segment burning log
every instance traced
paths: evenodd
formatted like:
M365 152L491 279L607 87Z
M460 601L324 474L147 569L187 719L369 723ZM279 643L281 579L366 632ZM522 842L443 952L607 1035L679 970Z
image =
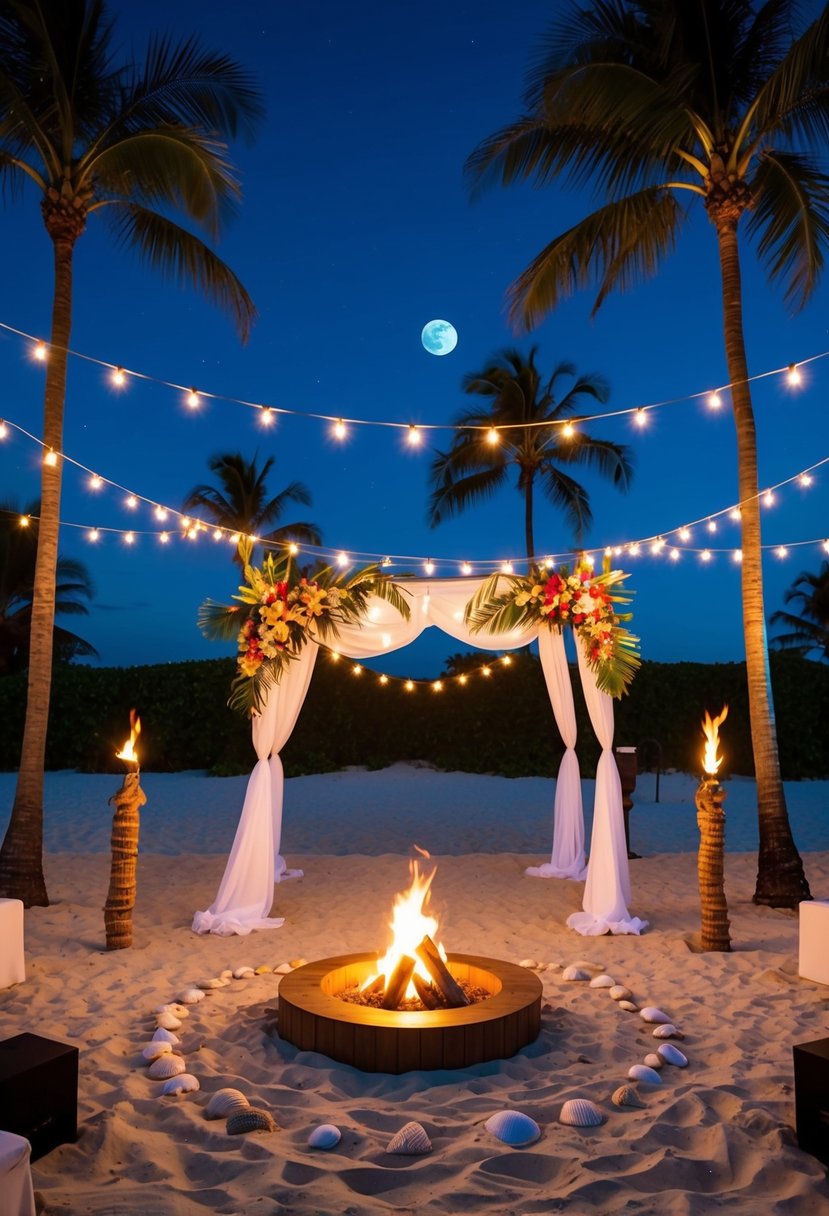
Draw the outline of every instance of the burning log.
M431 1010L441 1009L443 1006L440 996L432 984L428 983L424 980L415 972L412 977L412 981L419 998L426 1009Z
M379 975L374 978L375 979L362 990L365 995L374 995L372 994L383 992L385 988L385 975Z
M470 1000L449 971L431 937L427 934L416 948L416 953L431 977L434 985L446 1005L453 1008L470 1005Z
M404 954L400 958L390 977L386 986L383 1002L383 1008L387 1010L396 1010L404 997L410 980L413 974L416 963L412 957Z

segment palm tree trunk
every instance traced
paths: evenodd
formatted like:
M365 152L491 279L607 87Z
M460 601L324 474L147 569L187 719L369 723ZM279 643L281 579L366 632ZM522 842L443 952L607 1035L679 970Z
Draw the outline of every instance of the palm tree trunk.
M41 508L32 607L27 702L20 765L10 822L0 852L0 896L21 899L26 907L49 904L43 872L43 787L46 740L51 688L54 614L62 471L60 458L53 467L43 462L41 474ZM47 369L44 405L44 448L61 454L67 365L72 309L72 260L74 240L65 238L54 240L55 289L53 303L51 339Z
M753 902L770 906L794 908L800 900L811 898L802 862L791 833L780 770L768 659L763 590L760 511L756 435L744 342L740 266L737 233L738 216L723 216L715 220L718 239L722 281L724 338L736 429L742 541L742 601L751 733L757 790L759 827L758 872Z

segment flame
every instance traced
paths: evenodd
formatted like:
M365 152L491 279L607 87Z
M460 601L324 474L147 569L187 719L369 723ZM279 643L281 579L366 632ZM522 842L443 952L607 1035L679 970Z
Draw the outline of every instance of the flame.
M126 762L138 764L138 756L135 746L141 731L141 727L140 718L136 716L136 712L133 708L130 712L130 735L120 751L116 752L116 758L120 759Z
M729 705L725 704L719 715L713 719L706 709L702 724L703 732L706 740L703 757L703 767L705 772L711 776L716 774L722 762L722 757L717 754L719 743L719 736L718 729L727 717Z
M361 987L366 988L381 974L388 980L401 956L405 954L416 959L415 972L428 982L431 977L417 958L415 951L425 935L429 935L437 946L441 956L445 958L445 951L437 940L438 920L424 910L429 901L430 889L437 867L427 874L421 874L417 859L409 861L411 880L409 887L395 896L391 921L392 941L383 957L378 961L376 974L369 977ZM417 997L411 981L406 993L406 997Z

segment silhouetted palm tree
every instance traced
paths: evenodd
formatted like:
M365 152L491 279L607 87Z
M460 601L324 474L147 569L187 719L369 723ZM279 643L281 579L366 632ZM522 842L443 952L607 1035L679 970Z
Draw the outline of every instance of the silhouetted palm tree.
M772 638L772 645L781 649L797 650L806 655L816 650L822 659L829 661L829 561L823 561L819 573L801 572L784 594L784 603L796 605L800 609L799 613L780 610L773 613L770 619L770 624L786 626L790 631Z
M28 667L33 593L36 561L39 503L35 502L20 510L17 504L7 500L0 504L0 675L17 673ZM84 601L92 598L94 590L90 574L82 562L58 556L56 575L55 614L88 615L88 609ZM54 655L64 661L78 656L98 658L98 653L92 645L72 632L55 625L53 631Z
M259 540L275 544L285 544L291 541L317 546L321 544L321 535L316 525L305 521L271 527L281 519L287 506L292 503L311 505L311 493L303 483L296 481L290 483L277 495L269 499L265 479L275 463L270 456L259 470L256 456L248 462L239 452L213 456L208 463L211 472L216 474L219 485L199 484L191 490L184 504L186 510L203 511L211 523L245 537L256 536ZM233 558L241 565L238 548Z
M68 353L71 343L73 255L90 216L107 220L118 243L135 249L153 268L196 287L231 314L243 339L256 312L241 282L201 239L169 218L173 212L215 237L239 197L239 186L222 140L240 128L250 131L261 110L259 96L245 72L224 54L204 52L193 39L175 46L163 38L151 41L144 67L115 61L112 28L102 0L0 0L0 174L11 196L32 185L54 252L54 283L42 437L47 448L61 453ZM22 898L27 905L49 903L42 871L42 789L50 688L62 462L42 465L42 504L32 617L29 687L20 768L11 819L0 853L0 894Z
M516 349L507 349L495 356L482 371L465 376L463 385L465 392L489 398L488 407L463 411L452 422L458 429L449 452L437 452L431 468L432 491L428 517L432 527L496 492L508 481L511 467L517 469L517 488L524 499L524 529L527 558L534 560L534 492L536 485L554 506L561 509L573 531L574 539L580 543L592 520L588 492L566 470L575 465L591 465L625 491L632 477L631 455L625 446L590 437L581 426L567 436L562 427L588 399L603 404L608 398L608 385L598 376L577 376L573 363L560 362L547 380L543 380L535 364L536 346L526 357ZM559 399L556 394L560 380L567 378L573 381Z
M673 248L689 213L678 200L704 205L718 248L725 348L737 439L742 528L742 596L752 740L757 783L760 841L755 903L794 907L809 891L790 829L780 772L767 662L755 427L744 338L738 233L741 221L772 281L784 284L788 301L800 305L810 298L820 275L829 238L829 180L821 167L829 133L829 6L793 41L793 30L803 29L796 0L614 0L564 6L529 77L526 115L481 143L467 164L476 184L530 179L543 186L561 177L593 185L603 205L551 241L512 285L511 317L529 329L575 289L597 283L596 309L613 288L623 289L654 273Z

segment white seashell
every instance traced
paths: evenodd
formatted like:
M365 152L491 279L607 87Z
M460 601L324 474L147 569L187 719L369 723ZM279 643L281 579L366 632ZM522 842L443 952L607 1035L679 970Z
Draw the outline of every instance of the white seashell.
M256 974L253 968L247 965L236 968L233 972L233 978L237 979L241 979L247 976Z
M513 1147L520 1147L534 1143L541 1135L540 1127L533 1119L519 1111L511 1110L505 1110L496 1113L486 1120L484 1125L487 1131L501 1141Z
M185 1063L178 1055L166 1054L155 1060L148 1068L148 1074L152 1079L161 1080L173 1077L185 1072Z
M198 1003L205 998L205 991L198 987L189 987L181 992L178 997L178 1001L185 1006Z
M615 1106L619 1107L644 1108L645 1105L640 1098L636 1090L632 1086L626 1085L622 1085L615 1090L611 1099Z
M596 989L605 988L611 989L615 986L615 980L609 975L605 974L601 974L591 979L589 986Z
M167 1095L176 1095L189 1092L194 1092L200 1089L200 1084L198 1080L193 1074L183 1073L164 1082L161 1092L162 1096Z
M648 1023L669 1024L671 1019L662 1011L658 1008L649 1006L641 1009L640 1014L641 1019Z
M649 1053L644 1057L643 1064L648 1067L658 1071L664 1066L664 1060L656 1053Z
M625 985L615 984L610 987L608 995L615 1001L626 1000L630 1000L633 994Z
M215 977L210 977L196 981L196 986L203 990L208 991L218 989L224 987L225 985L223 981Z
M432 1144L424 1128L417 1122L413 1121L408 1123L393 1136L386 1149L386 1153L405 1155L421 1155L432 1151Z
M334 1147L341 1139L341 1134L338 1128L331 1124L321 1124L312 1130L308 1138L308 1144L310 1148L325 1149L329 1149Z
M660 1085L662 1082L659 1072L645 1065L638 1064L631 1067L628 1072L629 1079L652 1085Z
M657 1054L666 1063L682 1068L687 1067L688 1063L687 1057L673 1043L661 1043L657 1050Z
M538 969L540 965L537 960L530 958L525 958L519 962L519 966L526 969Z
M632 1001L627 999L620 999L618 1002L618 1008L628 1012L639 1012L639 1006Z
M205 1109L205 1116L210 1119L226 1118L232 1114L249 1107L249 1101L241 1091L231 1088L223 1088L212 1094Z
M170 1031L174 1031L180 1029L182 1025L182 1021L170 1012L162 1012L157 1015L156 1020L157 1027L163 1029Z
M587 981L591 978L589 972L581 968L574 965L570 965L562 971L562 979L566 981Z
M158 1027L152 1037L152 1042L165 1042L174 1045L179 1044L181 1040L170 1030L163 1027Z
M559 1120L562 1124L579 1127L593 1127L601 1125L605 1120L604 1114L592 1101L581 1098L576 1098L565 1101L559 1115Z
M255 970L255 975L269 974L272 972L272 968L267 965L263 964L256 967Z
M164 1041L154 1040L142 1049L142 1053L143 1059L150 1062L164 1055L172 1053L172 1044L168 1041Z
M673 1038L682 1039L685 1037L671 1022L656 1025L652 1033L654 1038L665 1039Z
M286 974L290 973L293 969L289 962L283 962L273 969L276 974Z
M183 1019L189 1017L189 1010L186 1005L176 1002L171 1002L155 1007L154 1014L159 1015L165 1013L169 1013L178 1018Z

